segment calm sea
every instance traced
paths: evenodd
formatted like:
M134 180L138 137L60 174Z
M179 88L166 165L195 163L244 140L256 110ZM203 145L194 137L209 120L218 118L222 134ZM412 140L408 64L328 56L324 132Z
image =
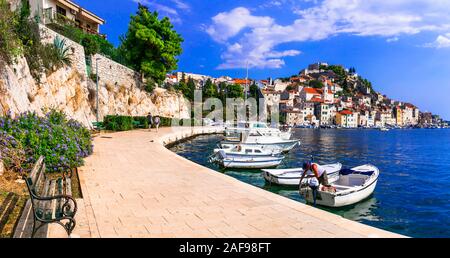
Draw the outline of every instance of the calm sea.
M340 162L347 168L369 163L379 167L381 174L377 187L373 195L368 199L355 205L338 209L322 208L352 220L412 237L450 237L450 130L443 129L429 130L394 130L387 132L375 130L327 130L297 129L293 137L301 139L302 145L287 155L284 163L280 168L300 167L305 159L309 160L312 154L315 161L322 164ZM208 156L216 146L222 136L201 136L173 147L171 150L197 163L222 172L239 180L301 202L304 202L296 190L268 185L258 171L243 171L223 170L208 162Z

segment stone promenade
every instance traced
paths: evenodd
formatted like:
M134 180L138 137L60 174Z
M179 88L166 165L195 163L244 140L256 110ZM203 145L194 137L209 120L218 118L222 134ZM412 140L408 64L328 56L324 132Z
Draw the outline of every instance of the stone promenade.
M341 217L257 188L189 161L169 151L163 145L194 134L213 132L212 128L181 129L174 131L169 128L163 128L157 133L144 130L99 135L94 139L95 153L86 160L86 165L79 170L83 199L79 201L80 209L77 218L78 224L73 236L85 238L146 237L158 238L167 237L203 237L207 238L224 237L242 237L247 238L266 237L401 237L401 236L345 219ZM64 232L56 226L50 226L48 237L64 236Z

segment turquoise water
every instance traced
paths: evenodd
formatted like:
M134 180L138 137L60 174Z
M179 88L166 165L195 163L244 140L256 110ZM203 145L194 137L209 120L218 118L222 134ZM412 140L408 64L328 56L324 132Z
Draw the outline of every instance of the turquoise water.
M301 139L302 145L287 155L284 164L279 168L288 167L301 167L304 159L309 159L313 154L315 161L322 163L331 163L340 162L347 168L369 163L378 167L381 173L377 187L373 195L368 199L355 205L338 209L322 208L352 220L412 237L450 237L450 130L394 130L387 132L383 132L376 130L327 130L297 129L293 137ZM245 182L298 201L303 202L296 189L269 186L261 176L260 171L230 170L222 170L214 164L208 163L208 157L222 136L200 136L171 148L171 150L197 163L219 171Z

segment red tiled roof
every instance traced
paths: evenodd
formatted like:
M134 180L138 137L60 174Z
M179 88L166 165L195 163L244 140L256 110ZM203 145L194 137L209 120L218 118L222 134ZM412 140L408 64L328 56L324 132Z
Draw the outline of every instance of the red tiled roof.
M322 103L325 101L321 98L317 97L314 97L309 101L318 103Z
M236 84L242 84L240 85L246 84L250 85L251 83L251 81L250 80L242 79L235 79L232 81Z
M354 113L352 111L348 110L344 110L340 112L338 112L342 115L351 115Z
M315 94L319 95L321 94L318 89L313 88L309 87L305 87L303 90L308 94Z

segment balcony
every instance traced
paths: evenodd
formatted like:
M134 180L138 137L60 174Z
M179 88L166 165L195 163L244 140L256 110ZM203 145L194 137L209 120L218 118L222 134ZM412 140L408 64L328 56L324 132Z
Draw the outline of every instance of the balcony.
M106 34L100 34L97 30L84 26L74 19L72 19L62 14L58 13L52 8L43 9L43 10L39 21L45 25L53 24L54 25L60 25L62 26L67 25L72 26L78 28L87 33L100 36L104 38L106 38Z

